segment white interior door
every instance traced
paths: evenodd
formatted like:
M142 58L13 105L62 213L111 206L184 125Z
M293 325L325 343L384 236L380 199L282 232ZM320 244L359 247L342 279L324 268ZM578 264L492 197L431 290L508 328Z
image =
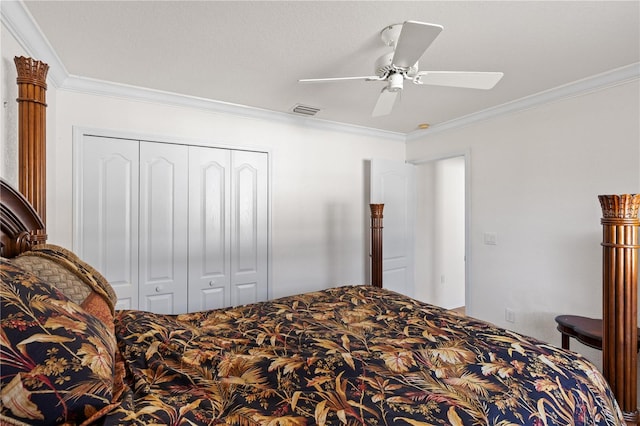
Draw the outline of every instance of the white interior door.
M74 174L74 192L76 197L74 213L74 253L101 272L113 287L118 297L115 309L138 309L138 169L139 145L138 141L85 135L74 143L74 151L76 170Z
M267 153L242 151L233 151L231 155L232 160L231 209L231 302L232 306L266 300L268 295L267 285L268 281L268 207L267 203L268 189L268 160Z
M187 312L188 214L188 150L187 146L158 143L140 142L140 260L140 309L158 313L171 314Z
M231 175L230 171L231 155L230 150L204 147L189 147L189 299L188 303L190 312L222 308L231 305L230 292L230 187Z
M371 174L370 203L384 203L383 218L383 287L410 296L414 296L414 241L416 188L415 183L415 166L399 161L373 159L371 163Z

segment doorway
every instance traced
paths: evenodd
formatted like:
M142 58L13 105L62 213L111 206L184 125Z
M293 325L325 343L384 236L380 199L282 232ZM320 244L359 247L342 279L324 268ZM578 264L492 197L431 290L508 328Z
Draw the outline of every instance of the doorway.
M466 297L467 257L467 211L468 205L467 156L460 155L430 160L416 163L417 202L415 251L416 265L416 298L444 308L464 310L467 305Z

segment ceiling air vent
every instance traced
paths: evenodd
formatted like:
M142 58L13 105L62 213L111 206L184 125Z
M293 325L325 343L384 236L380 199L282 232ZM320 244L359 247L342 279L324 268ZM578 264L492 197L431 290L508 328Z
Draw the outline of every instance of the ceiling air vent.
M313 116L317 114L320 110L319 108L314 107L300 104L297 104L292 108L292 112L298 114L306 116Z

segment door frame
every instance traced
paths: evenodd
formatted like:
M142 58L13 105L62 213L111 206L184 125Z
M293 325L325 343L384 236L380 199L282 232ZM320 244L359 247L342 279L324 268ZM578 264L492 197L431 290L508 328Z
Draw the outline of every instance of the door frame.
M472 260L471 251L471 207L471 152L469 148L461 150L454 150L449 152L418 158L406 162L416 166L457 157L463 157L465 169L465 216L464 220L465 226L465 309L467 315L474 313L473 301L470 297Z

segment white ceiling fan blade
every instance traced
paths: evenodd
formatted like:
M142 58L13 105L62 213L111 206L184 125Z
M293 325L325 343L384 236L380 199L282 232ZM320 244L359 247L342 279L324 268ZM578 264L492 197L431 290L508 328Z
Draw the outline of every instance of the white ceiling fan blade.
M467 72L445 71L422 71L415 76L413 82L419 84L446 86L481 89L489 90L493 88L503 76L503 72Z
M379 96L371 116L376 117L390 114L395 104L399 91L389 91L385 86L381 92Z
M327 78L305 79L299 79L298 82L303 83L318 83L324 82L347 81L355 80L372 81L380 81L385 79L378 76L355 76L353 77L343 77Z
M396 66L402 68L408 68L414 65L420 58L442 30L442 26L435 24L424 23L416 21L406 21L403 25L395 47L395 51L392 63Z

